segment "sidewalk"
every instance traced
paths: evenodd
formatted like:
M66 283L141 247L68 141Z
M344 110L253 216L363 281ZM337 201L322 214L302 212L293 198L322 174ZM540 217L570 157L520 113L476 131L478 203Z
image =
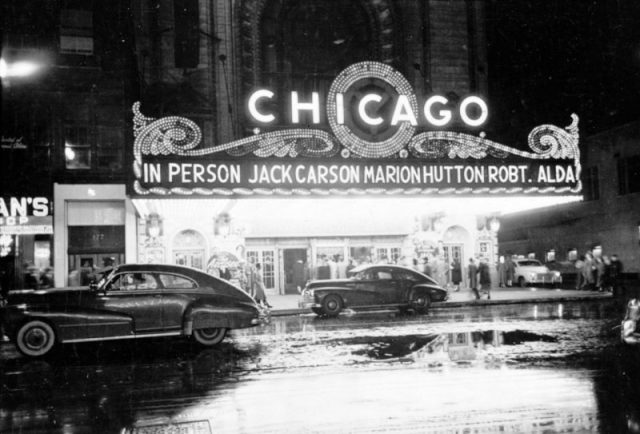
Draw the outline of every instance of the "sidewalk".
M514 288L492 288L491 293L491 300L487 300L485 295L481 300L475 300L470 290L462 289L458 292L449 292L449 300L445 302L432 304L432 309L476 305L514 304L536 302L578 301L600 299L610 299L613 294L590 291L581 291L566 289L532 288ZM271 316L278 316L295 315L303 313L307 313L311 311L298 308L299 294L293 295L272 295L268 297L269 302L273 307L271 311Z

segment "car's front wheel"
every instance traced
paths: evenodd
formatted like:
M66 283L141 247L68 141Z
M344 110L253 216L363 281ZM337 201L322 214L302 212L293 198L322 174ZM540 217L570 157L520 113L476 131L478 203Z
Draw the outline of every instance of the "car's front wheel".
M427 293L420 291L416 291L411 294L410 301L411 306L416 312L420 314L427 313L431 302L429 295Z
M341 311L343 307L343 302L339 295L331 294L326 296L323 300L322 305L322 313L327 316L332 317L338 316Z
M219 344L224 338L226 336L227 330L226 328L204 328L200 329L193 330L193 337L195 341L202 345L207 346L213 346Z
M55 344L56 337L53 328L46 322L38 320L33 320L24 324L18 331L16 335L16 345L19 351L23 354L30 357L40 357L45 355L51 351Z
M518 278L518 282L519 286L523 288L527 286L527 283L525 279L522 276Z

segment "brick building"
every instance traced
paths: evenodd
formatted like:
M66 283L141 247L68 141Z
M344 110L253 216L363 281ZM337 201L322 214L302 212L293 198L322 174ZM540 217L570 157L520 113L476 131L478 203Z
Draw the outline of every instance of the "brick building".
M499 240L501 254L533 255L542 261L571 263L588 251L606 255L617 254L625 266L625 272L640 273L640 177L640 153L637 148L640 137L640 123L633 122L588 137L582 142L583 186L584 201L503 216Z

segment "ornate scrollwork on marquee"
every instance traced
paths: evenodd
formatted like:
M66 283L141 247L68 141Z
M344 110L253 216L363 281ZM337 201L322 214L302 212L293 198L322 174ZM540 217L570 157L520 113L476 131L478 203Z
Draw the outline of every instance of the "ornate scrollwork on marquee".
M523 151L486 139L482 135L478 137L468 134L445 131L432 131L415 135L411 140L408 146L412 154L417 158L432 159L438 159L446 156L451 159L456 158L469 158L480 159L490 156L498 158L505 158L510 154L532 159L546 159L550 158L563 159L575 159L579 164L579 151L578 118L577 114L572 114L572 123L563 129L553 125L543 125L533 128L528 137L528 145L534 152Z
M194 122L186 118L175 116L171 116L158 119L144 116L140 111L140 103L136 102L133 106L134 118L134 155L136 162L141 163L141 155L161 155L204 156L226 151L231 156L243 156L251 153L259 157L286 156L295 157L299 156L312 157L331 157L338 153L340 148L334 136L324 131L315 129L294 129L257 134L249 137L224 144L205 148L196 149L201 142L202 136L200 129Z

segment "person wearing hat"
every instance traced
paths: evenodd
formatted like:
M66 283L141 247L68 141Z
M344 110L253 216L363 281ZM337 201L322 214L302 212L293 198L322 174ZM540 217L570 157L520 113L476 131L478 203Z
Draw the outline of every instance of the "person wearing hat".
M640 333L638 330L638 321L640 321L640 301L633 299L629 301L626 314L622 324L622 339L624 343L631 344L640 344Z

